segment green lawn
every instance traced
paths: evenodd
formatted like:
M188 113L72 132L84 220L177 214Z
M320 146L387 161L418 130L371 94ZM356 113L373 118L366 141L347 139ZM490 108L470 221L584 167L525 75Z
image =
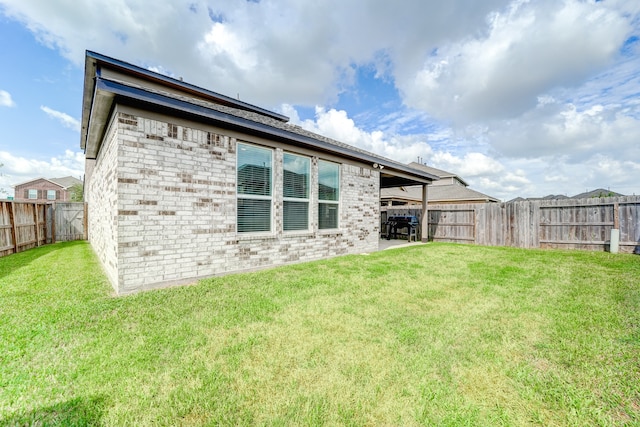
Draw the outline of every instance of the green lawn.
M573 251L544 251L445 244L430 244L205 280L196 285L115 298L90 247L84 241L52 245L0 259L0 425L283 425L452 425L492 426L497 425L640 425L640 256Z

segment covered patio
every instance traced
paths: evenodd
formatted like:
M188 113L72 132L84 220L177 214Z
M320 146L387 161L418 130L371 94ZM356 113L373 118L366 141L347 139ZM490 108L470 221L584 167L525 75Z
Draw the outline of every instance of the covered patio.
M417 176L414 169L408 168L404 171L396 165L386 170L384 165L375 163L373 167L380 170L380 189L389 188L411 186L422 185L421 216L418 234L421 236L421 241L425 243L428 241L428 217L427 213L428 195L428 185L435 180L440 179L436 176L425 172L421 176ZM392 246L398 246L391 240L386 240L384 244L381 238L379 246L382 249ZM400 240L396 242L409 243L406 241Z

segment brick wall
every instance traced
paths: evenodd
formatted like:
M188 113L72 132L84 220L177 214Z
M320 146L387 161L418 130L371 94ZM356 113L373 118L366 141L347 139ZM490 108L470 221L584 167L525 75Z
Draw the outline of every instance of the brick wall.
M88 239L101 262L108 277L116 290L118 290L119 277L118 272L118 239L117 206L118 196L117 189L118 146L120 137L116 123L111 125L105 137L96 161L86 160L85 165L85 201L87 205L87 222L88 226L87 235Z
M342 254L377 250L379 227L379 175L377 171L356 165L342 164L341 179L340 230L317 230L317 157L312 157L311 196L311 230L304 232L282 232L282 147L274 149L274 232L267 236L253 236L236 233L236 138L218 129L206 129L205 125L171 123L171 118L143 117L142 113L116 112L111 131L102 148L91 177L90 190L90 239L95 248L105 244L109 249L95 249L108 270L115 266L117 277L110 275L116 291L122 293L192 281L198 278L288 263L319 259ZM113 243L111 235L117 240L117 262L113 261ZM241 140L252 143L248 137ZM117 143L117 160L114 148Z

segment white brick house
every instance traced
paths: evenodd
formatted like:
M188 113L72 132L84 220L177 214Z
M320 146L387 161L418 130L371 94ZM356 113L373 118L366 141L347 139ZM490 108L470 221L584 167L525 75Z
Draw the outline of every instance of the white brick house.
M427 186L435 176L309 132L288 123L285 116L92 52L86 52L81 144L86 156L85 198L88 204L88 237L117 293L123 294L145 289L190 282L198 278L283 264L378 250L380 187L422 184L425 203Z

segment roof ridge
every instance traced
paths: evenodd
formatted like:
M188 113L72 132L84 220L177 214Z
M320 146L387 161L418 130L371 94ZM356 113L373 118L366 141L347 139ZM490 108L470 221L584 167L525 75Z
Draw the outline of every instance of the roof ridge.
M416 172L425 172L405 164L340 141L313 132L306 129L299 125L281 121L274 118L257 113L185 95L156 88L145 86L135 83L114 78L100 77L100 80L108 81L150 93L163 96L230 115L255 122L282 130L301 136L328 143L337 147L350 150L362 154L374 157L400 169L407 168Z
M150 78L181 89L187 92L193 92L210 97L224 104L229 104L234 105L240 109L271 117L277 120L288 122L290 118L282 114L271 111L253 104L248 103L214 91L183 81L182 78L177 79L164 74L160 73L111 57L87 49L85 53L86 62L90 59L96 62L101 62L109 64L112 67L123 70Z

